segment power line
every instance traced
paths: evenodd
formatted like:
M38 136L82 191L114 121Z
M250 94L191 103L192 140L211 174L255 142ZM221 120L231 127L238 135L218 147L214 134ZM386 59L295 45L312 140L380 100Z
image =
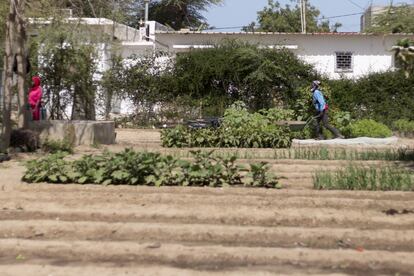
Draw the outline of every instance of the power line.
M363 12L359 12L357 13L347 14L334 16L326 17L322 17L317 19L318 21L322 20L331 19L337 18L348 17L357 15L361 15L365 13Z
M348 2L361 9L362 10L366 10L358 4L351 0L347 0Z
M318 21L330 19L340 18L344 17L348 17L357 15L361 15L365 13L363 12L357 12L359 13L354 13L348 14L338 15L326 17L322 17L317 19ZM246 27L250 27L249 25L245 25L241 26L237 26L221 27L212 27L207 30L213 30L230 29L240 29ZM258 25L255 25L251 27L256 27Z

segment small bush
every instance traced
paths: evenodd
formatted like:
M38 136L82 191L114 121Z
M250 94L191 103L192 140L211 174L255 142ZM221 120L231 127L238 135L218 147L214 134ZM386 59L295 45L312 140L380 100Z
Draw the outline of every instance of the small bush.
M409 173L409 172L399 168L379 168L373 167L367 168L350 166L345 169L334 172L317 172L313 179L315 189L340 190L367 190L378 191L376 190L385 191L414 191L414 184L413 175Z
M346 132L347 136L354 138L357 137L364 137L383 138L392 136L392 132L386 125L382 124L370 119L364 119L350 124Z
M46 140L42 145L42 150L49 153L66 152L71 154L74 152L74 148L72 143L65 139L61 140Z
M414 121L410 121L405 119L401 119L396 121L393 123L393 129L400 132L406 132L411 133L409 132L414 132Z

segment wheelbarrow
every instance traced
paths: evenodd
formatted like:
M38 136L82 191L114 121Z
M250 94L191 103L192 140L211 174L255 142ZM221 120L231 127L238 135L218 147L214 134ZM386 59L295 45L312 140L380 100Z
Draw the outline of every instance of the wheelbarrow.
M303 130L318 118L318 116L311 116L305 121L278 121L277 120L276 125L281 126L290 127L288 128L292 131L301 131Z

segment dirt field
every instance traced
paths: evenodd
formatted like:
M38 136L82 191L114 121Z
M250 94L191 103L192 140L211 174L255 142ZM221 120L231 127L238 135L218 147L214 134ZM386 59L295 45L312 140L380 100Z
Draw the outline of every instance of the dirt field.
M19 181L25 169L19 161L40 156L20 154L17 159L0 165L0 275L282 275L324 274L337 275L414 275L414 212L414 193L382 192L312 191L312 174L317 168L334 169L345 166L346 161L271 160L273 172L282 177L283 190L231 188L216 189L206 188L164 188L115 186L26 184ZM110 146L109 150L120 150L128 146L143 149L171 152L180 150L162 150L159 145L159 135L154 131L135 131L126 130L118 132L118 145ZM76 154L98 152L103 149L79 147ZM379 167L387 162L369 161ZM267 149L255 153L266 155Z

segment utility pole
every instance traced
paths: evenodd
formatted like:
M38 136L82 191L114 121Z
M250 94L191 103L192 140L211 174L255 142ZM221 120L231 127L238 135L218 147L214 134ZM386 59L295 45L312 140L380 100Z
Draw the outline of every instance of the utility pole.
M144 0L145 10L144 21L145 19L145 24L147 24L149 17L149 4L150 0Z
M301 22L301 27L302 33L306 33L307 31L306 13L306 0L300 0L300 4Z

